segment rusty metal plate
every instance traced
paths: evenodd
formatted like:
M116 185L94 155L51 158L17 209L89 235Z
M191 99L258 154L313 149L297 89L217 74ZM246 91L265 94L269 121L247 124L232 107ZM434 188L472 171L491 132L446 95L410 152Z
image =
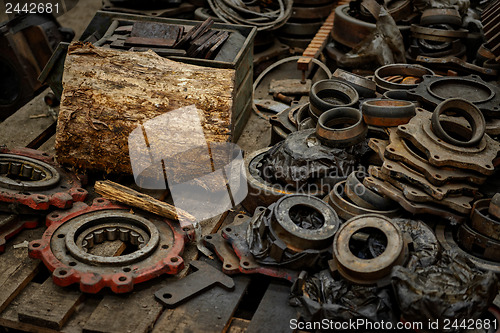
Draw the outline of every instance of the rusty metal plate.
M396 201L407 211L413 214L428 214L438 216L448 221L453 224L465 222L467 217L459 214L455 214L449 210L430 203L419 203L410 201L404 196L403 192L389 183L374 177L366 177L364 180L364 184L371 189Z
M486 179L483 175L466 170L464 170L453 168L440 168L430 164L423 154L409 141L400 137L397 133L397 128L388 128L390 144L386 146L384 156L392 160L401 162L411 167L415 170L423 174L429 182L437 186L441 186L447 183L456 182L466 182L474 184L483 184ZM378 145L379 139L371 139L369 143L370 147Z
M413 185L412 187L421 188L423 191L437 200L441 200L446 197L452 196L471 195L477 194L479 188L466 184L453 182L437 186L429 182L424 175L401 162L391 160L384 157L388 141L377 139L376 143L371 140L370 147L375 150L384 161L382 166L379 170L379 176L375 176L387 181L390 179L395 179L399 184L399 180L403 180ZM468 208L471 208L469 204Z
M485 235L479 233L473 229L466 223L464 223L458 228L457 235L457 242L462 246L464 250L484 259L494 261L500 263L500 241L491 238Z
M447 166L476 171L486 175L491 175L494 171L494 166L493 162L500 151L500 144L487 135L485 135L477 147L458 147L447 143L437 137L433 132L431 128L431 121L432 113L418 107L416 115L408 124L398 126L397 134L409 140L421 151L425 153L430 163L436 166L442 167Z
M436 199L431 196L422 190L418 185L405 183L386 174L377 167L373 166L370 166L369 171L370 175L379 179L386 181L401 191L405 197L412 202L417 203L429 203L448 208L453 210L461 214L470 214L472 208L471 203L474 199L474 197L464 196L464 195L452 197L445 197L441 199ZM457 187L461 185L462 184L458 184Z
M4 252L5 250L6 241L14 236L20 232L24 229L28 229L37 228L39 221L37 217L17 216L19 215L4 214L0 213L0 254Z
M462 98L474 104L482 111L484 115L498 118L500 110L500 87L484 82L478 75L460 76L449 76L443 77L424 75L421 83L414 89L409 90L409 95L430 107L435 107L444 100L451 98Z

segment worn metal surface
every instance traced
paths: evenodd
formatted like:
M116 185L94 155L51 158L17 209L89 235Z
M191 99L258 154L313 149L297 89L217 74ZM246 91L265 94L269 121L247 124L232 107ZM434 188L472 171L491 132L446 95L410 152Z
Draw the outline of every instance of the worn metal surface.
M411 31L414 38L419 38L424 39L444 42L462 38L467 38L468 34L468 30L464 29L454 29L449 25L440 23L426 27L413 24L411 26Z
M374 78L377 85L377 90L382 93L383 93L389 90L407 90L415 88L425 75L434 75L433 71L420 65L410 64L391 64L380 67L375 71ZM394 77L399 75L401 78L401 83L391 82L390 78ZM406 78L414 78L410 82L403 80Z
M465 182L475 184L481 184L485 182L486 176L471 171L454 168L440 168L429 163L425 155L419 150L409 141L400 137L397 133L397 128L389 128L389 145L386 146L384 156L391 160L397 161L409 166L424 175L429 182L437 186L441 186L453 182ZM372 138L369 143L370 147L378 150L377 146L386 144L379 139Z
M338 68L334 72L332 77L343 80L349 84L354 88L355 88L358 93L360 97L369 98L375 97L376 91L376 83L372 80L368 78L346 71L342 69Z
M359 95L355 89L343 80L335 79L329 79L316 82L311 88L309 93L310 111L318 117L324 112L333 108L340 107L340 106L349 107L353 106L359 101Z
M490 214L495 218L500 219L500 193L498 193L493 196L489 205L488 212Z
M96 293L105 287L110 287L114 293L123 293L131 291L135 284L149 280L162 274L176 274L183 268L184 262L180 256L183 250L186 236L178 227L171 224L168 220L150 216L130 213L126 207L115 205L104 199L97 198L91 207L79 202L70 210L53 212L47 218L48 228L41 239L30 242L28 250L30 257L40 259L52 273L54 283L63 287L79 282L81 292ZM108 257L92 254L91 250L94 244L121 239L132 252L117 257Z
M492 208L497 206L493 199L482 199L475 202L474 204L470 223L472 228L481 234L486 235L500 242L500 220L498 217L490 215ZM496 209L492 210L495 211Z
M362 181L365 176L363 172L359 172L354 171L347 177L345 186L344 187L347 196L351 201L359 206L364 208L376 210L376 209L387 210L394 208L397 205L394 201L386 197L382 196L377 193L372 191L363 185Z
M64 209L72 206L73 202L82 201L87 197L87 191L80 186L82 186L80 180L74 175L70 174L65 171L55 163L53 158L42 152L26 148L12 149L0 148L0 210L16 213L22 213L48 210L50 206ZM29 208L28 212L24 208Z
M370 176L365 178L363 182L367 187L396 201L407 211L413 214L428 214L438 216L454 224L466 221L467 217L462 215L456 214L442 207L440 207L431 203L420 203L411 201L406 198L401 190L398 189L391 184L382 180Z
M434 69L439 70L445 70L443 71L453 70L457 72L462 75L473 74L479 75L490 79L494 79L499 73L496 69L492 68L488 68L475 65L465 61L455 56L437 57L428 57L420 55L416 57L416 62Z
M195 260L190 262L190 266L195 267L197 270L186 277L172 282L155 293L155 297L164 305L169 308L175 307L193 297L214 286L220 286L232 291L235 287L234 280L207 263L202 261Z
M435 24L447 24L459 27L462 23L462 19L460 14L458 10L453 8L430 8L423 11L420 20L420 24L425 26Z
M463 223L458 229L456 239L458 244L466 251L474 255L484 259L500 263L500 241L491 238L478 232L473 229L466 223Z
M485 175L491 175L494 171L494 166L493 162L500 151L500 144L485 134L479 145L472 147L460 147L449 144L438 138L431 129L431 121L432 113L423 109L417 108L417 115L407 124L399 126L397 131L398 135L409 140L421 151L425 153L430 163L436 166L442 167L447 166L476 171Z
M323 144L330 147L339 148L350 147L363 141L367 134L368 128L363 119L363 116L360 110L349 107L337 107L324 112L319 116L316 128L316 135Z
M482 111L485 116L497 117L500 110L500 88L484 81L478 75L460 76L447 76L443 77L424 75L421 83L414 89L409 90L409 95L415 98L427 106L431 107L435 107L444 100L451 98L463 98L477 106Z
M408 101L385 99L373 99L363 102L361 105L361 109L363 114L363 118L366 124L381 127L392 127L408 123L411 118L415 115L415 106L412 102Z
M345 187L346 181L343 181L336 184L333 189L326 198L326 202L332 206L339 216L345 220L348 220L358 215L367 214L377 214L393 218L394 217L398 217L401 215L401 211L398 207L390 209L385 210L381 210L377 207L378 208L374 210L367 208L361 207L355 204L349 200L345 194ZM391 197L395 201L399 201L394 199Z
M5 250L6 241L16 235L24 229L28 229L37 228L39 221L38 217L19 216L10 214L4 214L0 213L0 254L4 252Z
M378 282L389 274L393 266L403 264L408 251L403 234L397 224L393 223L390 218L376 214L367 214L352 218L343 224L335 236L333 244L333 254L335 265L330 269L337 269L340 274L345 278L355 283L362 284L374 284ZM370 248L370 255L364 258L358 256L353 253L353 240L361 242ZM382 233L385 237L385 248L382 240L378 245L370 233L376 232Z
M496 61L500 63L500 32L498 28L500 23L499 19L500 11L499 1L493 1L488 8L484 10L481 16L481 21L483 25L483 30L486 41L486 45L496 57Z

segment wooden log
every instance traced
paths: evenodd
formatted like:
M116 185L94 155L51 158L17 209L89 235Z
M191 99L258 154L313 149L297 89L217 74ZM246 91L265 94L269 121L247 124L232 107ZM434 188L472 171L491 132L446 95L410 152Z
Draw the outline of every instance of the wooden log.
M107 172L132 173L132 169L129 154L129 136L134 130L148 132L144 139L146 148L155 147L154 156L160 158L180 153L186 149L186 142L192 146L201 145L210 142L229 142L231 138L231 118L233 110L233 103L235 70L210 68L181 63L162 58L152 52L127 52L95 47L90 44L77 42L70 45L66 59L63 80L63 91L56 135L56 149L58 161L82 169L103 170ZM169 125L169 133L165 133L165 123L152 121L168 113L183 107L190 107L189 111L196 110L199 119L193 119L187 111L179 113L189 115ZM179 140L167 142L162 141L165 134L170 134ZM204 135L201 143L199 133ZM154 135L149 135L152 129Z

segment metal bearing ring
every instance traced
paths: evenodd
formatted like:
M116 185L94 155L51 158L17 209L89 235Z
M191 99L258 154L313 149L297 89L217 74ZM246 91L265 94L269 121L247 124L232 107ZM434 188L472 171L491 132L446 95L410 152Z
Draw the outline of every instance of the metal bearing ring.
M462 23L462 19L460 14L457 9L445 8L432 8L424 10L421 17L420 24L425 26L429 25L438 24L447 24L459 27Z
M275 237L284 241L289 249L295 252L299 252L310 249L322 250L330 245L334 235L338 228L340 223L338 216L334 210L323 201L318 198L305 195L292 195L281 198L275 205L273 209L273 215L270 225L270 230ZM298 225L296 221L292 218L292 211L302 209L307 209L315 211L323 223L318 229L305 229Z
M324 112L336 107L347 107L355 105L359 99L359 95L355 89L347 83L342 80L336 79L328 79L319 81L313 84L309 93L310 105L310 112L319 117Z
M339 216L345 220L348 220L358 215L367 214L376 214L386 216L391 218L395 217L399 217L401 214L401 210L397 207L392 209L384 210L374 210L361 207L349 201L345 196L345 191L346 181L341 181L336 184L331 192L329 193L327 201L337 213Z
M364 121L369 125L381 127L392 127L408 123L412 117L416 115L415 106L412 102L400 100L380 99L374 99L363 102L361 106Z
M438 137L453 145L465 147L477 146L485 134L486 126L485 119L481 111L473 104L461 98L452 98L444 101L439 104L434 111L431 119L432 129ZM470 124L472 132L470 140L465 141L456 139L448 134L443 128L439 119L440 116L450 111L464 117Z
M333 74L333 77L343 80L350 84L354 88L355 88L358 93L360 97L369 98L375 97L376 91L376 83L373 81L367 78L338 68Z
M360 180L364 178L363 173L358 171L353 171L347 178L345 188L346 193L349 199L354 203L364 208L376 210L388 210L392 209L396 206L394 201L388 198L382 196L366 187Z
M492 238L500 242L500 221L494 218L488 214L491 205L492 199L482 199L475 202L473 206L471 217L471 224L472 228L478 232L483 235L487 235Z
M384 93L388 90L406 90L416 88L419 84L405 84L389 82L383 78L393 76L410 76L415 77L420 79L424 77L424 75L436 75L433 71L425 67L419 65L405 64L391 64L384 66L380 67L375 71L374 76L375 81L377 85L377 89L380 93Z
M457 235L457 241L465 250L470 252L475 255L485 259L500 262L500 241L489 237L478 232L473 229L466 223L464 223L458 228Z
M186 235L170 224L167 220L147 215L148 217L130 213L126 207L115 205L102 198L97 198L90 207L83 203L76 203L70 211L56 211L48 215L47 220L48 227L41 239L30 242L28 250L30 257L40 259L53 274L54 283L63 287L79 282L81 292L96 293L105 287L110 287L113 292L122 293L131 291L136 283L146 281L162 274L176 274L184 267L183 260L180 256L183 250ZM90 253L93 246L100 243L120 239L130 247L131 253L118 256L103 256Z
M500 220L500 193L498 193L494 195L490 202L488 209L488 213L492 215L495 218ZM500 234L500 230L499 228L499 232Z
M363 120L362 113L357 109L346 107L338 107L325 112L319 117L316 129L316 135L325 145L338 148L352 146L364 140L369 129Z
M393 266L397 265L401 265L405 262L406 247L403 235L399 227L388 218L377 214L367 214L352 218L342 225L335 236L333 244L333 256L339 272L343 277L353 282L360 284L373 284L390 274ZM387 242L385 249L379 255L369 259L362 259L353 254L350 248L352 239L357 237L358 232L369 234L373 229L383 233Z

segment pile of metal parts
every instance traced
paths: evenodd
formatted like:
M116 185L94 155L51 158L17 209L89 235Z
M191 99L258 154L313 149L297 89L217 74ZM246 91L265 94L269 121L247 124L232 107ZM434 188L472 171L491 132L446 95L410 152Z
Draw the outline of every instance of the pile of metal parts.
M37 226L40 219L48 213L52 208L66 209L72 207L73 203L83 201L87 195L87 191L83 189L80 180L75 176L68 173L55 163L53 158L44 153L32 149L24 148L10 150L6 148L0 148L0 252L5 251L5 242L25 228L33 228Z
M114 48L138 52L152 50L161 56L184 56L205 59L214 59L226 41L229 37L229 32L211 29L214 22L211 18L207 18L207 20L192 27L188 31L183 25L179 25L145 21L138 21L132 24L132 22L113 21L105 34L101 39L94 41L94 45L108 48Z

